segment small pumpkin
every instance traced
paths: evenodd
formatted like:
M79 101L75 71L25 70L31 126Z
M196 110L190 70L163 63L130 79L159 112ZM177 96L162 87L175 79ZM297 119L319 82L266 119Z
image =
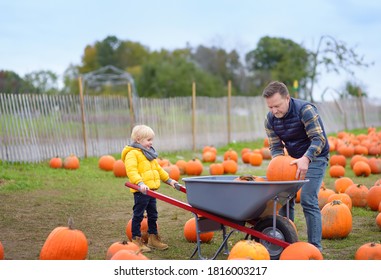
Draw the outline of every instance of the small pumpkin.
M194 159L189 160L186 165L185 170L186 174L189 175L193 175L197 176L201 175L203 171L203 167L202 162L198 159L194 158Z
M191 218L184 224L183 232L185 239L189 242L197 242L197 238L196 223L195 217ZM212 231L208 232L199 233L200 241L204 243L210 242L213 238L214 236L214 232Z
M376 217L376 224L379 228L380 230L381 228L381 213L380 211ZM381 206L381 203L380 204Z
M321 209L327 204L329 196L336 193L331 189L326 188L325 186L321 186L319 191L318 194L318 204L320 209Z
M224 173L227 174L236 174L238 170L238 163L232 159L225 159L227 160L223 160L222 162L224 169Z
M327 200L327 203L329 203L335 200L339 200L343 202L349 209L350 210L352 210L352 201L349 195L345 193L334 193L329 196Z
M179 167L175 164L171 164L168 166L162 168L169 174L170 178L175 180L178 181L179 181L180 177L180 171Z
M66 169L74 170L79 168L80 166L80 164L79 160L77 156L73 154L71 154L64 159L63 163L63 167Z
M330 165L329 171L329 175L333 178L337 178L344 177L345 175L345 168L343 166L339 165L332 165L331 167Z
M252 153L250 156L250 164L253 166L259 166L261 165L263 161L263 157L261 153Z
M113 173L115 177L127 177L126 167L125 166L124 162L120 159L118 160L116 160L113 166Z
M186 174L185 170L187 163L185 160L181 159L179 160L175 163L179 168L181 176L182 175Z
M284 249L281 254L279 259L282 260L323 260L323 256L319 249L313 245L307 242L299 241L296 242L291 244Z
M230 149L228 150L224 153L224 155L223 159L226 160L230 159L231 160L235 160L233 161L238 162L238 153L234 150L232 148L228 148Z
M371 169L368 163L363 161L359 161L354 164L353 169L354 174L359 177L359 176L368 177L371 173Z
M240 240L233 246L229 254L228 259L229 260L239 259L260 260L270 260L270 255L266 247L260 243L253 240Z
M380 243L370 242L362 245L358 248L355 254L355 260L381 260L381 245Z
M123 241L114 242L114 243L110 245L106 253L106 260L110 260L114 254L120 250L131 250L137 252L140 250L139 246L132 242L128 242L127 240L123 240Z
M70 217L67 227L56 227L48 236L41 250L39 260L84 260L88 253L88 242L86 237L83 232L77 229L73 229L73 222Z
M140 227L141 232L141 236L142 240L146 243L148 242L148 221L147 217L144 217L141 223L141 229ZM127 224L126 227L126 234L129 240L132 241L132 219L130 219ZM158 228L158 223L157 226Z
M202 153L202 161L205 162L215 162L217 157L216 153L215 153L211 151L207 151Z
M49 166L52 168L58 169L56 168L62 168L63 164L63 162L61 158L57 156L52 158L51 158L49 162Z
M296 175L297 170L297 166L298 165L294 164L291 165L291 161L296 160L290 156L281 155L279 156L275 156L277 157L271 159L268 165L266 172L266 176L268 181L288 181L297 180Z
M112 171L114 166L115 161L116 161L114 157L111 155L104 155L100 157L98 161L98 166L101 170L108 171Z
M348 177L342 177L337 179L336 179L334 183L334 186L336 193L341 193L345 192L348 187L354 183L352 179Z
M355 207L366 207L367 205L367 196L369 191L367 187L363 184L359 183L361 184L353 184L348 187L345 191L346 194L348 194L352 201L352 205Z
M344 167L345 169L346 163L346 157L342 155L336 154L335 154L331 156L330 159L329 164L330 162L330 166L336 165L340 165Z
M223 175L224 173L224 167L222 163L212 163L209 167L209 171L210 175Z
M367 204L369 208L373 211L377 211L378 209L379 204L381 201L381 185L373 185L369 190L367 197Z
M149 260L149 258L148 258L140 252L139 252L132 250L123 249L118 251L111 257L110 261L111 260Z

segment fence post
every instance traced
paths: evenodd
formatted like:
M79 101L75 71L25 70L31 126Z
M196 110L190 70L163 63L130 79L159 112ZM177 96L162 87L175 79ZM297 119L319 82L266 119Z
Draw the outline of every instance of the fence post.
M228 94L227 111L227 127L228 145L231 141L231 80L229 80L228 83Z
M362 95L361 89L359 87L358 89L358 95L360 103L361 114L362 118L363 128L366 128L365 113L363 100Z
M87 143L86 126L85 117L84 102L83 89L82 82L82 78L80 75L78 79L79 83L80 102L81 106L82 124L83 137L84 143L84 157L87 158Z
M193 80L192 87L192 135L193 151L196 151L196 85L194 81Z
M131 85L132 84L128 83L128 94L130 114L131 123L131 127L133 127L135 123L135 119L133 103L132 96Z

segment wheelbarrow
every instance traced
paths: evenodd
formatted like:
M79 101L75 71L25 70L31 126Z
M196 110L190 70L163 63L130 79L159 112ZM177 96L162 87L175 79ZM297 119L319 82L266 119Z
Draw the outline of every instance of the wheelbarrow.
M288 218L277 215L277 210L282 206L289 203L290 199L294 198L297 192L308 180L284 181L236 181L237 176L225 175L218 176L204 176L183 178L185 186L177 184L176 189L187 194L187 203L154 191L147 190L148 195L193 213L196 221L197 245L190 259L198 252L199 259L209 259L202 255L200 234L204 232L217 231L222 231L222 241L218 249L210 259L215 259L223 249L225 254L229 253L227 242L231 235L238 231L246 234L245 239L252 239L264 245L269 252L271 259L278 259L282 251L292 243L296 242L298 238L296 230ZM138 190L138 186L126 181L126 187ZM232 228L231 232L227 232L227 227Z

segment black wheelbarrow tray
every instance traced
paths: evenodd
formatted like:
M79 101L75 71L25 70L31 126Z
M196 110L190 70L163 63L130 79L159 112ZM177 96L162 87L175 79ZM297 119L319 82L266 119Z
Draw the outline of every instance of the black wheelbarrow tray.
M297 192L308 180L282 181L236 181L237 176L222 175L220 176L204 176L183 178L186 187L177 184L176 189L186 193L188 204L155 191L147 191L147 195L158 199L191 212L195 215L197 238L197 244L191 258L198 252L199 259L207 259L201 255L201 243L200 234L204 232L222 230L223 240L220 246L211 259L215 259L220 252L224 249L228 255L227 241L234 231L246 233L245 239L250 238L262 243L269 251L271 259L278 259L284 248L298 240L296 229L288 218L282 217L277 214L277 210L282 206L289 203L290 199L294 198ZM138 186L126 181L126 187L138 190ZM227 233L226 226L234 229Z

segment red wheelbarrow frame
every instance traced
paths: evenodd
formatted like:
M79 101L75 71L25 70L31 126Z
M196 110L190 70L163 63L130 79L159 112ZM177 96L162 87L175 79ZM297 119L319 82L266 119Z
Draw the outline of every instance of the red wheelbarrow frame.
M284 241L264 234L252 228L239 224L238 223L213 214L209 212L193 207L191 205L155 191L147 190L146 194L152 197L168 203L193 213L195 216L200 215L206 218L216 222L222 225L230 227L234 229L255 237L259 239L264 240L279 246L285 248L291 244ZM139 186L131 183L127 181L124 185L132 189L139 191ZM176 189L186 194L186 188L179 184L176 187ZM199 240L199 234L197 234L198 238ZM224 244L226 241L224 239ZM195 252L191 255L193 256Z

